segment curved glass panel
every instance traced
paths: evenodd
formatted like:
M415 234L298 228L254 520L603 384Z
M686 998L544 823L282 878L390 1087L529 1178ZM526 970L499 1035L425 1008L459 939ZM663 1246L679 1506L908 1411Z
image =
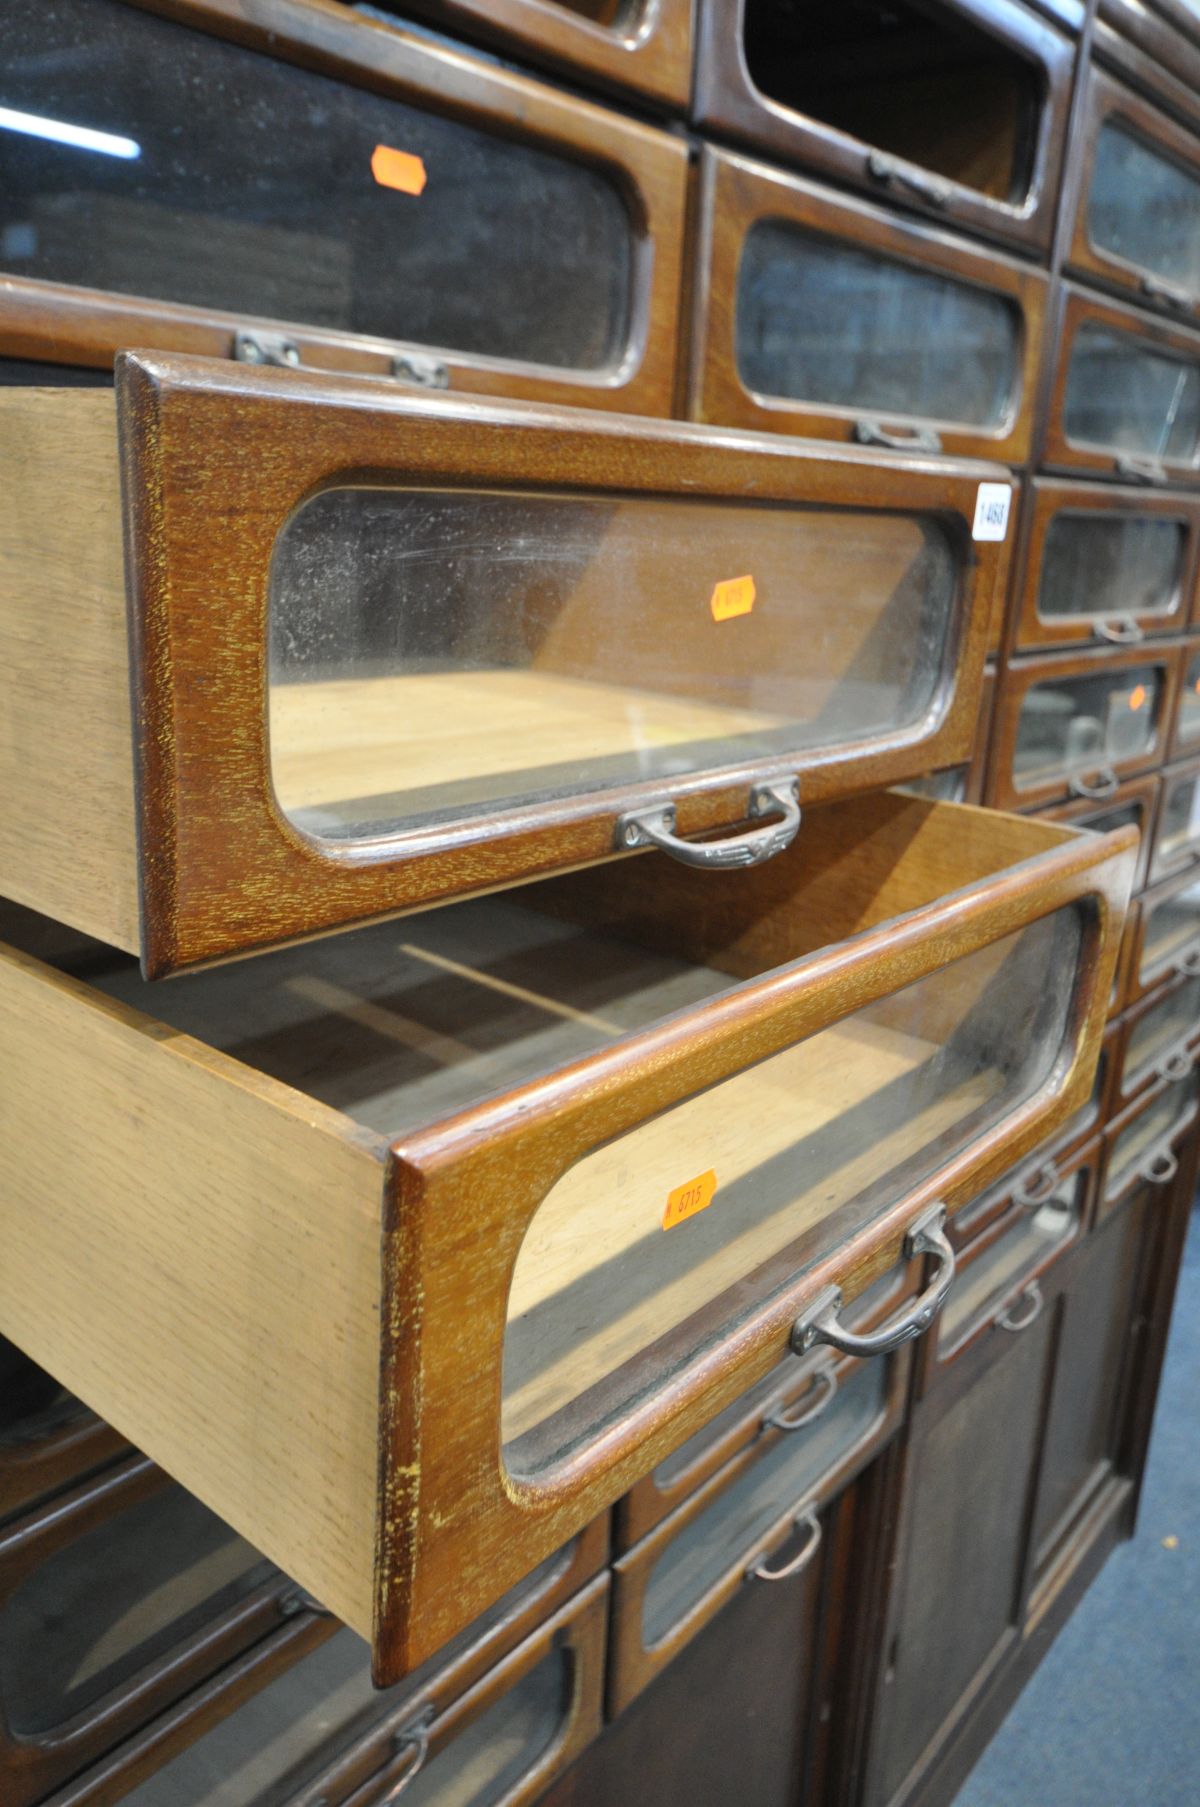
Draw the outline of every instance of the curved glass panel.
M1043 620L1169 615L1178 604L1186 543L1186 523L1157 517L1122 516L1062 510L1054 515L1044 539L1036 612Z
M1192 293L1200 292L1200 178L1138 137L1124 125L1110 120L1102 125L1096 141L1087 212L1087 231L1094 246L1136 268L1157 276Z
M271 573L269 642L271 767L279 806L297 826L316 838L347 842L600 789L922 729L937 700L954 634L961 554L941 522L904 514L589 494L348 488L325 491L297 511L279 536Z
M1163 677L1157 666L1099 670L1085 676L1040 682L1029 686L1021 705L1013 758L1013 779L1018 789L1029 788L1054 780L1065 773L1082 773L1150 753L1157 738Z
M1156 349L1130 335L1086 320L1077 331L1068 366L1064 402L1064 430L1072 443L1179 463L1194 462L1200 437L1200 366Z
M738 270L735 324L736 361L741 382L756 394L888 417L918 418L998 429L1011 413L1017 376L1020 315L1010 300L964 281L828 238L780 220L758 220L747 233Z

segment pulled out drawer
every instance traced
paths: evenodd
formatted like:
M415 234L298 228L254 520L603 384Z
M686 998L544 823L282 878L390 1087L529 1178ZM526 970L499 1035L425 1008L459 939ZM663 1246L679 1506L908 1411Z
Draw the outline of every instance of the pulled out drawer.
M8 802L0 826L0 892L125 950L140 951L149 976L464 893L482 891L661 843L697 865L742 866L787 844L801 805L901 779L972 756L992 599L1003 590L1007 546L984 506L1012 495L990 466L932 466L665 423L409 396L297 372L239 373L212 361L121 359L116 392L0 389L0 708L8 725L0 760ZM694 839L750 821L729 846ZM118 464L123 458L129 538L123 549Z
M760 1439L724 1466L615 1564L608 1711L616 1716L742 1588L790 1582L815 1562L823 1537L822 1514L838 1492L860 1472L899 1426L910 1372L906 1351L890 1357L846 1363L824 1411L789 1428L776 1423Z
M395 1680L764 1376L787 1354L799 1314L840 1287L851 1301L902 1254L949 1248L928 1222L1041 1143L1088 1098L1133 864L1133 836L1092 837L1051 824L880 792L808 816L789 849L714 889L710 875L654 855L148 988L130 960L91 961L91 986L12 948L0 964L0 1056L9 1075L0 1161L0 1328L375 1645L379 1680Z

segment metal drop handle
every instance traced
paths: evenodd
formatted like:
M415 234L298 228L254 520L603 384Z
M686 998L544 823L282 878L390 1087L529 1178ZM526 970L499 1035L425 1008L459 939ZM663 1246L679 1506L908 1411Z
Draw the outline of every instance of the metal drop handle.
M836 1370L831 1366L824 1366L814 1375L812 1385L803 1396L798 1410L790 1414L782 1407L763 1418L763 1429L769 1428L785 1433L799 1431L820 1418L831 1406L837 1394L839 1384Z
M941 211L949 207L954 194L950 183L928 173L912 168L902 160L878 151L872 151L867 158L867 171L871 178L883 186L897 188L908 192Z
M1015 1303L995 1319L997 1327L1007 1332L1016 1334L1030 1327L1041 1315L1044 1308L1045 1300L1039 1284L1035 1279L1026 1288ZM1027 1305L1023 1315L1018 1315L1018 1309L1023 1302Z
M689 866L718 870L740 869L761 864L786 848L793 841L801 823L797 778L756 786L750 793L748 814L751 818L779 816L779 820L725 840L706 842L686 841L675 834L675 804L668 801L619 817L614 842L618 849L629 850L654 846Z
M1180 1167L1176 1156L1170 1149L1159 1149L1139 1168L1139 1177L1148 1183L1164 1186L1174 1179Z
M1130 481L1155 486L1165 486L1169 480L1169 474L1165 465L1157 458L1123 454L1115 459L1114 468L1117 475Z
M1181 287L1166 282L1159 278L1146 275L1141 280L1141 291L1147 299L1160 302L1181 313L1191 314L1200 301L1200 297L1195 297Z
M1082 774L1070 776L1067 787L1073 796L1102 801L1111 797L1118 787L1119 781L1113 767L1104 766L1098 769L1095 779L1090 781Z
M860 418L854 424L854 440L860 444L904 451L921 451L939 454L943 448L941 436L932 429L917 427L898 429L888 429L879 420L872 418Z
M937 1204L922 1212L909 1228L902 1247L905 1260L923 1254L934 1254L939 1264L932 1282L904 1313L869 1334L856 1335L841 1324L839 1314L844 1299L840 1287L827 1286L793 1325L790 1341L793 1352L802 1355L818 1344L826 1344L848 1355L870 1357L887 1354L909 1341L914 1340L928 1329L944 1303L955 1275L956 1257L945 1232L945 1206Z
M1144 637L1144 631L1136 621L1129 617L1119 617L1109 620L1097 621L1094 631L1097 637L1113 644L1124 645L1140 643Z
M428 1756L431 1726L437 1709L431 1704L414 1723L397 1731L394 1738L394 1756L409 1754L410 1760L402 1776L380 1800L379 1807L389 1807L401 1798L423 1767Z
M1194 1056L1182 1050L1178 1050L1164 1058L1155 1069L1155 1077L1161 1080L1180 1081L1187 1078L1192 1071L1195 1063Z
M801 1511L794 1520L793 1530L807 1529L808 1536L803 1546L796 1556L782 1568L772 1569L763 1562L751 1563L745 1573L745 1578L773 1582L788 1579L807 1567L819 1549L822 1539L822 1529L815 1505L810 1505Z
M1024 1207L1033 1209L1046 1202L1053 1194L1059 1183L1060 1173L1055 1161L1046 1161L1036 1172L1020 1182L1014 1190L1014 1199Z
M1191 950L1177 961L1174 968L1175 976L1184 977L1191 977L1200 976L1200 946Z

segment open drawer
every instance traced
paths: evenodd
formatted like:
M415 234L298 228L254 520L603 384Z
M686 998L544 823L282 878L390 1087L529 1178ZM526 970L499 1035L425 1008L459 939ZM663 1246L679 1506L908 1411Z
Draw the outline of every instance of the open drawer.
M0 817L0 892L142 957L148 975L595 861L659 840L706 866L742 865L785 844L804 805L971 757L992 602L1004 582L1009 484L989 465L944 467L650 421L394 394L386 385L278 371L239 372L213 361L122 359L114 397L88 389L0 389L0 706L6 806ZM751 818L750 832L721 847L679 842ZM123 549L118 461L124 460L129 555Z
M1134 858L1134 841L880 792L811 815L788 850L712 892L710 876L654 855L151 988L116 954L89 986L12 948L0 967L0 1058L7 1074L0 1176L0 1328L363 1635L374 1635L381 1682L418 1661L781 1361L800 1312L839 1286L851 1301L891 1266L939 1200L953 1208L1047 1137L1088 1098Z

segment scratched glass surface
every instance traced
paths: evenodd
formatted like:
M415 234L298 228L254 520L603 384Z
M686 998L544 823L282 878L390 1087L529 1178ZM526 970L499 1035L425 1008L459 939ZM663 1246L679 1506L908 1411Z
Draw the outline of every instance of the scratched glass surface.
M132 1504L46 1556L15 1588L0 1609L0 1690L8 1729L17 1738L41 1738L132 1682L145 1667L164 1663L185 1642L279 1572L182 1487L170 1485Z
M632 256L631 217L616 187L593 167L259 53L111 0L46 0L45 5L0 8L0 270L31 278L558 367L598 370L619 360L629 339ZM416 161L394 163L403 184L388 169L388 151Z
M1157 350L1129 334L1085 321L1076 333L1068 367L1064 403L1064 429L1071 443L1178 463L1193 463L1200 440L1200 366Z
M916 515L588 494L346 488L325 491L298 510L281 533L272 565L269 607L269 728L272 775L280 807L295 825L318 840L361 841L490 811L760 759L785 760L808 750L905 734L918 742L941 717L964 553L943 524Z
M1012 412L1021 326L1019 312L1008 299L971 284L775 220L756 221L746 236L737 278L735 340L738 374L748 391L815 406L852 409L866 415L925 419L988 428L1002 426Z
M1045 536L1036 608L1041 620L1086 618L1091 620L1135 616L1169 616L1179 605L1187 528L1183 520L1129 515L1125 516L1063 510L1053 516Z
M706 1349L965 1148L1045 1083L1060 1057L1080 945L1081 917L1073 908L1057 911L689 1099L582 1159L547 1193L521 1244L509 1297L502 1411L506 1463L515 1474L535 1473L618 1421L668 1375L685 1371ZM708 1206L663 1231L671 1190L699 1177L713 1181Z
M1125 126L1110 120L1098 132L1087 210L1087 230L1093 246L1194 296L1200 293L1200 177L1141 139Z
M980 26L959 6L943 0L828 0L798 4L796 0L745 0L742 12L744 56L752 82L771 101L999 201L1019 204L1029 192L1040 115L1044 104L1043 83L1038 67Z
M1018 788L1030 788L1066 774L1082 775L1131 758L1149 754L1157 737L1162 687L1162 669L1149 665L1106 670L1075 678L1049 679L1029 686L1021 705L1013 759L1013 779Z
M789 1513L799 1514L828 1473L868 1436L884 1415L891 1364L882 1360L864 1363L842 1384L832 1406L808 1428L782 1437L743 1471L667 1543L648 1575L642 1610L642 1639L647 1649L664 1639L731 1569L740 1571L757 1546ZM782 1559L775 1555L762 1559L773 1564Z
M1027 1211L1018 1208L1011 1223L984 1250L961 1266L942 1312L937 1334L939 1359L945 1359L1009 1301L1018 1316L1025 1306L1011 1296L1030 1273L1077 1236L1081 1222L1087 1183L1086 1173L1077 1173L1062 1181L1042 1204Z

